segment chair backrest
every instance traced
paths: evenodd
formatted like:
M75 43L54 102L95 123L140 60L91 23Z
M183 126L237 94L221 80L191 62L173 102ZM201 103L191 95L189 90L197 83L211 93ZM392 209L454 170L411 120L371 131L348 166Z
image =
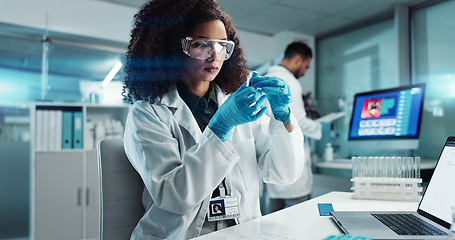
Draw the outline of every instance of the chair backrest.
M129 239L133 230L144 213L144 209L142 202L143 183L139 175L129 161L124 151L123 143L123 139L106 139L101 141L98 147L98 170L100 182L100 239L105 239L109 240L122 239L122 240Z

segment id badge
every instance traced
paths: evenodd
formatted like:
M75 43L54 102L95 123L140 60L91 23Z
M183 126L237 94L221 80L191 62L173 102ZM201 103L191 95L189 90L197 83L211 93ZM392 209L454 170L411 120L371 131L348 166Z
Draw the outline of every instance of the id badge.
M228 196L222 197L224 198L219 197L211 199L209 203L208 220L209 221L217 221L221 220L232 219L240 217L240 213L238 200L237 197Z

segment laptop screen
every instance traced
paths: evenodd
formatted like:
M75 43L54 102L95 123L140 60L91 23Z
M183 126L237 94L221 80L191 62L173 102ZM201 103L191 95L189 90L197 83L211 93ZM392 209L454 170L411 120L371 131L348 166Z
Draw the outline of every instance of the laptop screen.
M455 183L455 137L449 137L446 142L444 147L441 153L433 174L423 197L419 206L419 212L424 211L423 215L430 214L437 218L446 222L446 224L439 223L446 226L452 222L451 207L455 205L455 191L453 188L453 183Z

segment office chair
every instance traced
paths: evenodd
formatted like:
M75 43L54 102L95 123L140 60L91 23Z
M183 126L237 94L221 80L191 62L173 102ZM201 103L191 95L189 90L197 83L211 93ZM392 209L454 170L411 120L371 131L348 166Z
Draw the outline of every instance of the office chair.
M129 239L133 230L144 213L144 209L142 202L143 183L140 176L130 163L124 151L123 143L123 139L106 139L101 141L98 147L98 169L100 184L100 239L110 240L123 239L121 240Z

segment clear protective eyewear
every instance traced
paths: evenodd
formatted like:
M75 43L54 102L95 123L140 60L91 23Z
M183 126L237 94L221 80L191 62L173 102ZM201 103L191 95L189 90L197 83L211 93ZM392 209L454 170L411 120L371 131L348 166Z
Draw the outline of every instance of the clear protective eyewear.
M229 59L232 54L234 50L235 42L228 40L213 39L205 38L197 38L187 37L181 40L183 52L189 56L196 59L205 60L209 58L216 52L216 60L225 60Z

